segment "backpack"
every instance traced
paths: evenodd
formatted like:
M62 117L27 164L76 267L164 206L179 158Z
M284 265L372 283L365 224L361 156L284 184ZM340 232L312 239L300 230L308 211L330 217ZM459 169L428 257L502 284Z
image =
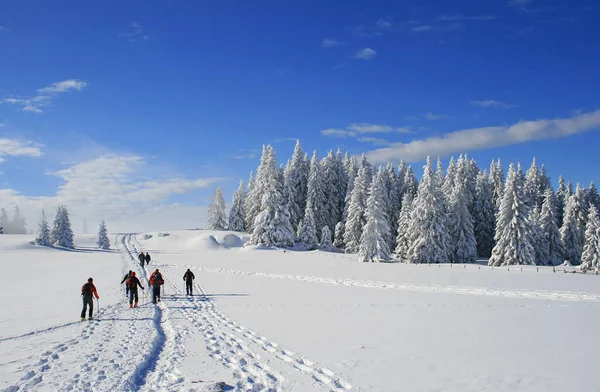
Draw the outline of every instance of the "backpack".
M164 282L162 278L162 276L160 272L158 273L154 273L152 277L153 283L153 285L162 285Z
M133 279L133 277L129 276L126 281L127 287L132 288L136 288L136 283Z
M90 283L86 283L85 285L84 283L82 294L83 296L90 297L92 296L92 284Z

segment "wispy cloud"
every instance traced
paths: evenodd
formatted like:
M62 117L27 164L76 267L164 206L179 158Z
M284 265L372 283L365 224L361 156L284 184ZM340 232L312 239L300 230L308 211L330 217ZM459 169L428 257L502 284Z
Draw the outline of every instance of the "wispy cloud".
M487 100L476 100L470 101L471 105L483 107L488 108L493 107L504 108L508 109L509 108L515 107L516 105L504 102L491 99Z
M252 159L256 158L259 151L258 149L239 149L238 152L229 156L232 159L242 160L243 159Z
M594 130L600 129L600 109L596 111L567 118L534 120L519 122L511 126L497 126L460 130L443 135L419 140L414 140L408 143L394 143L388 147L371 151L366 155L374 162L396 161L401 159L412 162L421 161L428 155L444 157L457 152L464 152L511 145L540 140L562 138Z
M429 112L425 114L424 113L423 117L428 120L438 120L451 119L451 116L443 114L436 114Z
M11 31L7 28L1 25L0 26L0 32L8 32Z
M439 17L438 20L439 22L460 21L491 21L497 19L497 16L493 15L466 16L459 14L456 15L444 15Z
M16 156L39 157L42 155L41 146L35 143L28 141L24 141L16 139L0 138L0 163L6 161L5 157L12 156Z
M330 48L343 45L343 43L339 41L334 38L327 38L323 40L321 45L323 49L324 48Z
M375 57L377 53L376 51L371 48L364 48L359 50L355 53L355 57L356 59L369 60Z
M394 27L394 23L392 19L388 18L382 18L384 19L380 19L374 24L378 27L384 30L389 30L393 28Z
M352 28L352 32L357 36L363 38L372 38L379 37L394 30L396 26L394 22L391 18L380 18L375 23L366 25L360 25Z
M145 41L149 40L149 35L145 34L143 27L135 21L129 25L130 31L123 33L119 33L119 36L126 39L131 42L140 41Z
M38 95L30 98L16 97L6 97L0 100L0 104L10 104L22 106L22 110L26 112L39 113L43 112L42 108L48 106L52 103L53 98L61 94L72 91L80 91L88 85L85 81L73 79L63 81L54 83L51 86L38 89Z
M390 145L390 142L384 139L372 137L360 137L356 139L360 142L364 142L371 143L377 145Z
M430 25L422 25L418 26L414 26L411 30L412 32L416 32L417 33L429 31L433 29L434 28Z
M366 135L381 133L401 133L405 134L409 133L413 133L413 131L407 127L394 127L386 125L363 123L354 123L345 127L345 129L331 128L320 131L322 135L333 138L356 138L357 141L371 143L381 145L387 145L391 143L386 140Z
M291 142L295 142L299 139L296 137L281 137L283 138L278 138L273 141L274 143Z

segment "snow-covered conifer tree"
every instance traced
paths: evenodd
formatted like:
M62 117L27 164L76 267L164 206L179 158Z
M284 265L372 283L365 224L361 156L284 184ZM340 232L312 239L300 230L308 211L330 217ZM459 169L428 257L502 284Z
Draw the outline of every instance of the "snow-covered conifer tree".
M354 187L354 183L359 169L358 163L355 156L347 159L345 166L346 171L348 180L346 190L345 201L343 213L343 218L342 222L346 225L348 215L348 211L350 204L351 195Z
M504 175L500 159L496 162L495 164L493 160L490 169L490 182L492 189L492 193L494 202L495 210L498 211L502 202L504 189L504 181L505 183Z
M74 249L73 234L68 211L66 206L59 206L56 214L54 222L53 229L51 233L51 240L53 244L67 248Z
M212 203L208 207L208 228L214 230L222 230L226 229L227 225L226 207L223 195L221 188L217 187L214 193L212 199Z
M390 226L390 233L388 241L388 245L390 249L394 249L396 245L395 240L395 234L397 231L398 220L401 208L401 200L399 196L400 191L398 184L397 174L393 165L390 163L386 166L385 173L385 186L387 193L387 203L388 207L387 212L388 225Z
M327 201L325 191L326 185L324 181L322 167L316 152L314 150L310 165L310 171L308 179L307 194L307 200L306 209L312 209L315 222L315 227L322 227L328 224Z
M557 224L556 209L556 198L554 193L551 188L547 188L544 195L544 201L542 205L541 216L540 218L542 230L544 231L545 239L548 244L548 252L547 265L558 265L562 263L565 257L564 248L561 237L559 228Z
M448 216L449 220L448 225L450 231L451 239L449 246L452 261L456 263L474 263L477 258L477 249L473 225L473 219L468 209L467 202L467 193L466 184L461 181L457 181L450 199Z
M539 193L543 196L545 192L548 188L552 188L551 180L547 173L544 163L543 165L542 163L540 171L541 181Z
M262 198L261 209L253 224L254 229L251 238L251 243L272 246L282 247L293 246L295 237L289 219L289 214L283 201L282 190L283 175L276 165L275 152L271 146L267 147L261 172L257 176L256 188L261 188Z
M229 216L228 229L234 231L244 231L244 206L246 194L245 186L243 181L240 181L238 189L234 193L232 199L232 204Z
M510 164L509 170L501 205L497 217L495 238L496 243L492 251L492 255L488 264L491 266L501 266L521 264L535 265L535 251L531 243L531 237L532 229L528 219L529 209L523 189L523 184L519 175L513 164Z
M403 262L408 262L408 253L410 246L410 236L409 234L413 200L410 193L406 193L403 198L401 212L398 221L398 229L397 233L395 255Z
M249 177L248 184L248 190L245 194L244 202L243 206L244 226L244 231L251 232L253 221L251 218L251 211L253 211L253 205L254 201L252 200L250 196L255 186L255 178L251 170Z
M324 226L334 227L337 222L341 220L342 214L343 211L339 211L340 203L340 182L336 158L332 150L328 154L322 161L321 166L322 172L321 174L324 199L323 200L324 205L322 213Z
M594 205L590 205L585 236L585 242L582 255L582 261L580 269L584 271L593 268L597 270L600 269L600 223L598 215L598 211Z
M334 162L334 169L337 175L337 187L336 191L337 193L336 197L338 201L337 214L338 212L338 219L333 223L336 223L343 220L343 214L345 209L346 197L346 193L348 185L348 176L344 167L344 159L341 150L338 148L336 155L336 158Z
M477 247L477 254L481 257L490 257L492 249L494 245L495 217L495 209L493 203L493 197L491 189L491 184L488 178L487 172L483 171L478 174L476 181L476 192L473 213L474 231Z
M335 227L334 242L333 244L336 248L340 249L344 249L344 226L343 222L338 222Z
M299 142L297 140L292 157L287 166L285 172L284 194L290 215L290 222L294 230L296 230L299 222L303 215L306 206L307 184L308 177L305 171L304 158L305 155Z
M585 196L581 187L578 184L575 193L569 196L565 209L563 226L561 228L561 237L565 250L565 257L571 264L575 265L580 264L585 237L585 226L587 222L587 210L585 207Z
M389 261L391 257L390 250L388 244L390 233L390 228L387 222L388 218L387 193L385 187L385 172L380 168L378 173L374 179L367 202L366 217L366 224L361 236L358 255L359 261L366 262L374 262Z
M333 247L331 235L331 232L328 226L324 226L321 232L321 236L320 249L327 251L330 251Z
M531 243L535 251L536 265L547 265L549 262L549 245L546 240L545 233L542 227L540 207L535 206L529 215L529 219L531 227Z
M314 220L314 215L313 210L307 207L302 223L299 227L299 231L298 235L299 241L303 243L309 247L309 249L316 249L318 244L317 233Z
M556 196L556 222L560 229L563 225L564 219L564 215L566 204L568 197L567 193L567 189L564 178L561 176L559 176L559 186L555 194Z
M428 156L423 176L418 188L417 196L413 203L409 232L410 238L410 245L408 257L409 262L414 263L441 263L448 262L450 237L448 229L448 220L444 206L445 202L441 187L433 170L431 158Z
M50 246L52 245L50 237L50 231L45 212L46 211L42 210L41 220L38 227L38 232L36 236L35 243L42 246Z
M413 199L416 197L419 185L418 181L415 175L411 166L408 166L406 169L403 184L403 190L402 194L409 193Z
M454 189L455 181L457 170L456 162L454 157L451 157L444 180L442 188L445 198L449 201L452 195Z
M402 200L404 195L405 189L405 185L404 183L407 169L405 161L402 159L398 167L396 176L397 180L397 191L398 205L397 203L398 209L398 215L401 210L402 206Z
M365 167L361 167L355 180L349 205L347 221L345 227L344 239L345 247L345 253L354 253L358 252L362 233L366 222L365 214L368 188L367 179L367 170Z
M367 155L363 153L361 157L361 161L360 166L362 169L363 167L366 169L365 173L367 182L369 185L372 184L374 176L374 170L373 166L368 160L366 156Z
M110 243L109 239L107 235L107 231L105 223L105 221L101 221L99 228L97 244L100 249L104 249L106 250L110 249Z
M592 205L596 207L597 210L600 209L600 196L594 182L592 180L586 192L586 194L587 202Z
M531 165L526 174L524 186L524 190L525 194L529 200L530 205L532 208L537 207L541 207L542 201L542 195L540 192L543 186L543 184L540 171L537 164L536 158L534 157Z
M466 199L467 207L470 213L472 211L474 199L475 191L475 178L472 178L473 174L472 166L470 163L466 154L464 155L460 154L457 164L457 168L455 178L455 183L452 192L457 183L462 183L464 188L464 192Z

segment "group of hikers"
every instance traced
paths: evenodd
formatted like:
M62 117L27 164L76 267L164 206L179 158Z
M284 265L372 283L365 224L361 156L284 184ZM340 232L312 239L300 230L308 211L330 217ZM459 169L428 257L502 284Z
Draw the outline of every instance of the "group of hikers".
M142 267L144 267L144 264L149 265L151 258L150 254L147 251L144 255L144 252L141 252L138 256L138 260L139 260Z
M129 298L129 302L130 308L134 308L138 306L139 299L138 292L138 287L145 291L145 289L136 275L135 271L129 270L121 282L121 284L126 283L126 294ZM85 320L85 313L89 310L88 319L93 321L93 297L99 298L96 287L93 283L93 279L90 277L87 283L82 286L81 291L83 302L83 308L81 314L82 321ZM149 287L152 287L152 302L155 304L160 301L161 293L161 287L165 282L158 268L150 275L149 283ZM193 295L193 280L196 278L192 271L188 268L183 277L186 284L186 295ZM150 256L146 254L148 258Z

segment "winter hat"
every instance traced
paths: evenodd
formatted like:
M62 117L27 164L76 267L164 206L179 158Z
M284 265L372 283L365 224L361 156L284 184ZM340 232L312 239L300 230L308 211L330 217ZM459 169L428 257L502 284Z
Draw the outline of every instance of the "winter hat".
M92 282L94 280L91 278L92 277L88 278L88 282Z

